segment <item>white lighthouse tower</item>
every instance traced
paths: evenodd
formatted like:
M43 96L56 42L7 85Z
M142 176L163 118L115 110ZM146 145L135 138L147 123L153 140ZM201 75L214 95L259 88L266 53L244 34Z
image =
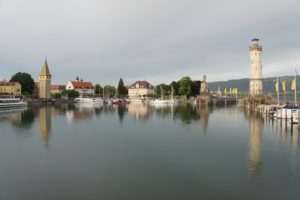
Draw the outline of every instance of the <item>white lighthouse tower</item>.
M262 47L263 46L259 45L259 39L255 38L253 39L252 40L252 44L249 48L250 54L250 76L249 91L249 95L255 96L264 94L263 93L263 89L262 72L262 66L261 59Z

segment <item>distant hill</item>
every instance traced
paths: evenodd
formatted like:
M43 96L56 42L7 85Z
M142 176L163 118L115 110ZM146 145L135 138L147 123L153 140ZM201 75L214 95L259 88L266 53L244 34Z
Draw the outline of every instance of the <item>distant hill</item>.
M225 87L226 87L228 92L229 88L238 88L238 91L241 92L248 92L249 88L249 78L243 78L245 79L240 79L224 81L210 82L208 84L210 91L217 91L219 86L220 86L221 91L223 92ZM264 90L266 93L275 93L275 83L277 79L277 77L272 77L268 78L264 78L263 80L263 84ZM284 76L279 78L280 81L286 80L286 88L287 92L290 91L291 91L291 82L294 78L294 76ZM297 81L298 91L300 88L300 76L297 76ZM281 86L280 89L281 91Z

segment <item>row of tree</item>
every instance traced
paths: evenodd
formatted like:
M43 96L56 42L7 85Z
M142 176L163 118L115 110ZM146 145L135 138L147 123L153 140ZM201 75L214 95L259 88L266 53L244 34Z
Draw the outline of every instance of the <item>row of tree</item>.
M95 92L94 90L95 95L106 97L112 97L117 96L122 98L128 96L128 90L124 85L124 83L122 77L119 81L118 86L117 88L111 85L106 85L103 87L102 88L100 84L96 84L94 88Z
M164 84L160 84L155 87L155 92L157 96L169 95L180 96L185 96L187 97L200 95L199 94L201 83L201 81L192 81L190 77L186 76L177 81L172 81L169 85L162 83Z

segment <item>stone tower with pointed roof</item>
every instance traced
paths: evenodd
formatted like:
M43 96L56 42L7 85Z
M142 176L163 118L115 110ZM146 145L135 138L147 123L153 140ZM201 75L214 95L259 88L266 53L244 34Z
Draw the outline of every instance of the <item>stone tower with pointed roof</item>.
M46 58L45 61L42 67L41 74L40 72L39 79L39 98L42 99L50 99L51 97L51 76L48 65L47 60Z

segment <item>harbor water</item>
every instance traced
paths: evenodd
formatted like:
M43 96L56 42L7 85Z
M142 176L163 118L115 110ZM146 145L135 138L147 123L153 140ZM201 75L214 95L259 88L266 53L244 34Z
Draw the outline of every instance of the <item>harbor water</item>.
M18 110L0 110L0 200L48 200L53 199L92 200L96 199L115 200L160 200L237 199L298 199L300 195L300 169L299 128L283 121L273 120L265 115L260 115L240 109L239 105L217 107L204 105L152 106L140 104L132 104L125 106L110 106L70 105L66 104L57 106L37 106Z

